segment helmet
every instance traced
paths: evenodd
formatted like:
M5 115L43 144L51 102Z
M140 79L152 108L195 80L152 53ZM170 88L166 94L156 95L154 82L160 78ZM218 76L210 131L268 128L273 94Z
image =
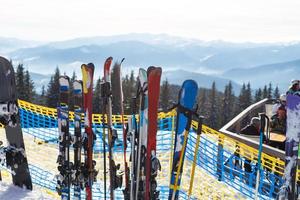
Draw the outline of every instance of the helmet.
M294 79L291 81L291 85L299 84L299 80Z
M281 94L279 98L281 102L282 101L286 101L286 94Z

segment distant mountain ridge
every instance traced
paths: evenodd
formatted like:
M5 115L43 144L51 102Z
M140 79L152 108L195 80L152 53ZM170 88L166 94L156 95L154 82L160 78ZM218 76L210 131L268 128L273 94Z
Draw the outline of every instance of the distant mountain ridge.
M218 91L224 91L226 85L231 81L234 93L237 95L239 94L241 87L241 85L229 79L222 78L214 76L191 72L186 71L182 70L176 70L174 71L169 71L163 72L162 77L162 81L167 80L168 80L168 82L172 84L180 85L185 81L183 80L191 79L195 80L200 87L205 88L210 88L212 87L212 83L215 82L216 83L216 87Z
M277 63L282 63L286 69L296 72L292 66L283 64L300 59L300 43L296 42L288 44L271 43L235 43L220 41L212 41L208 42L195 39L190 39L162 34L140 34L135 33L131 34L80 38L70 40L46 43L32 43L32 46L27 47L28 41L21 45L22 42L16 40L16 45L9 48L14 50L5 53L5 55L16 63L22 62L29 71L44 74L50 74L54 72L55 67L59 66L62 72L71 74L73 70L80 74L80 66L82 63L93 62L100 71L106 57L111 56L119 60L125 57L124 70L127 74L132 70L136 70L140 67L146 67L151 65L162 66L164 71L175 71L172 73L179 73L178 70L183 69L184 71L197 73L208 76L212 80L218 77L232 80L239 84L251 80L252 85L256 87L261 86L270 82L278 83L280 88L285 88L290 79L290 73L286 73L286 77L281 77L282 82L275 82L278 78L276 70L269 70L268 75L261 75L256 80L252 73L242 69L263 68L267 65L273 65ZM0 46L7 48L4 42L0 38ZM297 61L294 66L299 66ZM265 74L267 70L260 72Z
M263 82L267 83L272 82L274 86L278 85L282 90L282 92L287 89L292 79L300 79L300 59L292 61L271 64L258 66L250 68L244 69L235 69L229 70L224 73L222 77L229 78L236 81L240 83L245 81L245 83L250 82L253 87L262 87L261 83Z

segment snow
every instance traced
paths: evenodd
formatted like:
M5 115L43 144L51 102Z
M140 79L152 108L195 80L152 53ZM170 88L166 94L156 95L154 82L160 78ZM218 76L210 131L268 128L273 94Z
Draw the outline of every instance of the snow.
M0 199L3 200L26 200L52 200L53 198L53 196L48 195L37 188L33 188L35 189L32 191L26 190L13 185L14 184L9 184L2 182L0 182Z

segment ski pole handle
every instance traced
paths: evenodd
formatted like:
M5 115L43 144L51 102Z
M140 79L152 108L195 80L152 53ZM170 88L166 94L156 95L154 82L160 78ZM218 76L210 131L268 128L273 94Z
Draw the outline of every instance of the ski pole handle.
M198 116L198 122L197 135L200 135L202 131L202 127L204 116Z

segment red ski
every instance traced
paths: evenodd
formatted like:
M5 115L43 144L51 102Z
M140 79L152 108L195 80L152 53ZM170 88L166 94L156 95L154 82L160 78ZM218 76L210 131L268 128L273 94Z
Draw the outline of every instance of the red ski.
M156 156L156 147L157 125L157 117L158 107L160 92L160 82L162 70L160 67L149 67L147 71L148 87L148 131L147 147L146 156L146 183L145 200L150 200L158 199L159 195L159 191L156 190L157 183L155 179L157 175L157 173L161 168L159 161Z
M86 198L87 200L91 200L92 198L92 185L97 173L94 168L96 163L93 159L93 154L94 134L92 128L92 109L93 83L94 65L91 63L87 64L83 64L81 67L82 71L83 87L83 92L84 112L85 116L84 120L85 130L85 135L83 144L85 156L85 163L84 167L87 172L86 193Z

